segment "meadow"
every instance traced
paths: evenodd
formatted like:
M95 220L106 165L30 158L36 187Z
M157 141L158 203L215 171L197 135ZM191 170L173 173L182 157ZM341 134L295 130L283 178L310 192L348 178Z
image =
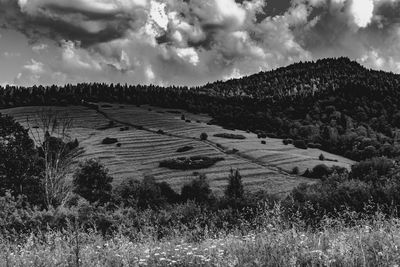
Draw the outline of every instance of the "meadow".
M186 232L177 233L176 237L163 240L154 240L152 235L143 236L136 241L121 234L106 238L98 232L82 232L72 227L61 232L57 231L49 231L39 234L29 234L18 241L0 240L0 266L138 266L394 266L398 266L400 259L400 221L396 219L385 219L383 215L377 213L369 217L357 217L349 212L335 218L326 218L319 230L310 230L299 221L294 220L290 221L283 219L279 205L272 209L267 210L259 216L246 234L233 231L215 233L211 232L198 242L188 241ZM350 218L355 225L350 226L344 222Z
M77 138L84 152L78 159L97 158L107 167L114 178L114 183L119 183L127 178L134 178L139 180L148 175L154 176L156 180L168 182L174 189L178 189L184 184L200 174L205 174L214 192L220 192L226 184L226 178L231 168L240 170L247 191L266 190L271 194L285 194L302 182L313 183L314 180L291 174L293 167L299 168L300 173L322 163L328 166L336 165L349 169L353 161L348 159L319 150L310 148L306 150L296 148L292 145L284 145L281 139L265 138L263 145L256 134L238 130L229 130L216 125L210 125L211 118L204 114L194 114L179 110L173 110L156 107L99 103L99 111L81 106L55 107L23 107L1 110L2 113L11 115L19 122L26 127L35 127L35 115L38 111L48 108L61 112L67 112L73 119L73 125L70 131L70 139ZM223 157L225 159L217 163L212 167L195 171L181 171L158 167L160 161L167 159L193 156ZM220 133L238 134L246 137L242 140L229 139L213 136ZM102 144L102 140L109 137L118 139L118 144ZM193 146L191 150L184 152L176 151L185 146ZM318 159L321 153L331 160L322 162ZM203 132L208 134L208 140L200 140L200 135ZM186 120L181 120L182 113ZM28 126L27 117L30 121Z

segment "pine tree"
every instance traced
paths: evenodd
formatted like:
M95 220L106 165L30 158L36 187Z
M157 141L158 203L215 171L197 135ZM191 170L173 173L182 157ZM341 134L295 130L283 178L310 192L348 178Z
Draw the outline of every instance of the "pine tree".
M228 198L233 199L239 199L243 198L244 192L242 181L242 178L238 170L235 170L231 169L229 177L228 185L225 192L225 196Z

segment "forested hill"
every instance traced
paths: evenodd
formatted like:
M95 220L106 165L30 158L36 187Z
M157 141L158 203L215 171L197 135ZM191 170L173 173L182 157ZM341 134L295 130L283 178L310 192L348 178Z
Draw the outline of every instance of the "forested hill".
M204 87L211 93L226 96L245 96L257 99L261 99L273 97L277 98L297 95L304 96L320 92L331 93L344 91L351 94L360 96L370 94L377 95L385 97L388 92L399 94L400 80L400 75L379 71L369 70L362 66L358 63L347 58L343 58L333 59L329 58L319 60L315 62L301 62L293 64L289 66L266 72L260 72L253 75L227 81L221 81L209 84Z
M67 105L101 101L108 102L130 103L138 105L147 104L171 108L181 108L193 112L207 112L214 118L213 122L231 128L238 128L251 131L271 137L290 138L303 147L316 147L357 160L384 155L390 157L400 156L400 145L398 141L398 127L400 127L400 75L379 71L368 70L357 63L346 58L325 59L314 62L298 63L272 71L259 73L254 75L224 82L217 82L194 88L180 87L137 86L115 84L104 84L96 83L45 87L37 86L26 88L8 86L0 91L0 108L28 105Z

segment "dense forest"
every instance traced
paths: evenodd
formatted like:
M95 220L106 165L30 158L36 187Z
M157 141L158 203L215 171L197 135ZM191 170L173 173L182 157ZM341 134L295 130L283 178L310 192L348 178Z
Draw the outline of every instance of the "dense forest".
M400 124L400 112L398 108L400 104L400 75L379 71L368 70L357 63L346 58L325 59L314 62L302 62L275 70L224 82L217 82L194 88L183 87L135 86L130 85L89 83L83 84L45 87L41 86L25 87L6 86L0 90L0 108L4 108L29 105L68 105L102 101L109 102L130 103L138 105L147 104L171 108L181 108L193 112L206 112L214 118L212 122L226 127L253 131L270 137L287 138L303 142L310 147L316 147L357 160L380 156L394 157L400 154L399 136L397 128Z

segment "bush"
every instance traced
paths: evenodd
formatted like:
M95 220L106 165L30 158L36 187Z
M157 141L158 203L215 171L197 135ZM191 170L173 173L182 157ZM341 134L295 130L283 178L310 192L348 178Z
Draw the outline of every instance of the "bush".
M183 186L181 192L181 197L183 201L192 200L193 200L199 203L209 203L212 198L211 195L212 192L208 183L206 179L207 179L205 175L200 175L199 177L193 180L189 183Z
M122 127L121 126L120 131L125 131L129 130L129 126L124 126L126 127Z
M297 166L293 168L291 173L295 175L298 175L299 173L299 169Z
M308 148L307 145L304 140L295 140L294 142L294 146L297 148L303 149L307 149Z
M264 144L265 146L266 142L266 141L262 140L261 143L262 144Z
M200 139L200 140L204 141L208 139L208 137L207 133L203 132L202 134L201 132Z
M184 120L185 122L186 119L184 114L181 115L181 120Z
M352 167L350 175L351 178L366 181L372 181L377 180L381 176L385 176L389 174L391 170L395 167L393 160L391 160L385 157L380 157L378 158L372 158L355 164Z
M284 145L293 144L293 139L284 139L283 142Z
M257 137L260 139L264 138L263 139L267 138L267 134L263 133L259 133L258 132Z
M236 154L239 150L234 148L232 149L225 152L225 153L229 155L234 154Z
M116 138L111 138L107 137L102 140L102 144L106 144L106 145L110 144L114 144L118 142L118 139Z
M164 135L166 133L164 131L160 129L160 130L157 131L157 135L158 134Z
M242 135L238 134L221 133L219 134L214 134L214 137L217 137L229 139L236 139L241 140L246 139L246 137Z
M113 179L112 177L108 175L108 171L101 163L96 160L91 159L79 164L77 171L73 174L73 192L85 198L90 202L97 202L104 203L110 200L111 193L112 187L111 183Z
M218 157L208 157L194 156L189 158L183 157L175 159L165 160L160 162L159 166L171 169L184 170L191 170L207 168L212 166L218 162L224 160L224 158Z
M193 149L195 147L191 146L185 146L180 148L179 148L175 151L179 153L180 153L189 151Z
M322 145L318 143L308 143L308 146L309 148L320 149L322 148Z
M327 177L331 172L330 168L328 167L324 164L318 164L320 165L316 165L312 170L311 174L311 178L314 178L319 179L325 177Z
M228 183L227 187L225 191L225 196L230 199L242 199L244 196L244 191L243 187L242 178L238 170L233 171L231 168L230 174L228 179Z
M325 160L325 156L321 153L319 157L319 159L320 161L324 161Z

